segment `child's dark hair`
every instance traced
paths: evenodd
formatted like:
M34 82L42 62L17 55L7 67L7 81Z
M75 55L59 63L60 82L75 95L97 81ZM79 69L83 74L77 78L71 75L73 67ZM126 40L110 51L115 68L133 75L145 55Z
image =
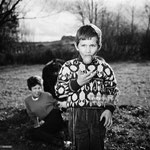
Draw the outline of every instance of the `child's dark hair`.
M96 26L92 24L88 24L90 25L85 25L80 27L77 32L75 40L76 44L77 45L78 45L80 40L82 40L89 39L93 37L97 37L97 43L99 46L100 48L102 44L101 43L102 33L100 29Z
M41 77L39 76L31 76L31 77L27 79L27 85L29 90L31 90L31 88L37 85L43 86L41 85L43 85L43 81Z

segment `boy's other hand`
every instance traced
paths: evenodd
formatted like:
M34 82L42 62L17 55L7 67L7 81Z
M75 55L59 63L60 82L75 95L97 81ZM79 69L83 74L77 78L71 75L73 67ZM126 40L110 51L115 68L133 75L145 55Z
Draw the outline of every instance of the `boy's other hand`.
M32 126L35 128L41 127L40 126L40 124L38 123L36 123Z
M58 102L58 107L61 108L67 108L67 104L66 101L61 101L63 102L59 101Z
M110 110L106 110L101 114L100 119L101 122L104 117L105 119L104 126L107 128L111 127L112 123L112 114Z
M45 123L44 119L43 121L42 119L39 123L40 126Z
M92 72L94 71L90 71L86 72L86 73L80 70L79 69L78 74L77 81L80 86L81 86L87 83L96 75L96 71Z

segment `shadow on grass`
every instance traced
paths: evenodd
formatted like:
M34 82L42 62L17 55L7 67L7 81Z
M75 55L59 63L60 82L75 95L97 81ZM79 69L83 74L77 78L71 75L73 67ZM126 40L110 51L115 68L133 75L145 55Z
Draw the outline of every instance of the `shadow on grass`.
M149 150L150 148L150 110L142 107L136 107L132 106L122 105L114 112L114 120L113 126L109 129L108 129L106 133L105 144L105 149L108 150ZM27 116L26 110L22 109L14 108L10 107L10 108L1 109L0 112L0 146L1 146L0 150L3 149L2 146L11 146L6 149L19 150L59 150L64 149L59 147L41 142L37 142L29 140L25 138L25 133L30 126L31 124L28 115Z

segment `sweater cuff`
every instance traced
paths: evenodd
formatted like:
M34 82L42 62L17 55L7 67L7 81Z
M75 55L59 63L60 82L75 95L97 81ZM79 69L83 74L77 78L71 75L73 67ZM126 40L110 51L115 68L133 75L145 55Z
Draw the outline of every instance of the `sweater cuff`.
M70 87L72 91L76 91L81 87L77 82L77 80L73 79L71 80L70 81Z
M106 109L111 111L112 115L115 109L115 106L111 105L106 105L105 107L105 111Z

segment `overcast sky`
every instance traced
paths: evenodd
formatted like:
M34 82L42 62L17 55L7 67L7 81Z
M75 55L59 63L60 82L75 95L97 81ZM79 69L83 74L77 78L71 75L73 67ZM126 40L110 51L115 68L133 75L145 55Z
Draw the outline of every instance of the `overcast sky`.
M23 31L24 29L24 28L30 32L31 32L31 35L27 37L28 40L37 41L51 41L60 40L63 35L75 35L76 30L78 29L81 24L77 19L76 16L68 12L62 12L58 14L55 14L47 16L46 12L42 11L44 4L42 4L42 0L33 0L29 1L26 1L26 2L25 6L27 11L25 16L31 18L38 17L34 19L25 19L20 21L20 27ZM144 0L104 0L106 1L105 3L111 10L115 10L116 6L121 3L123 4L123 5L128 3L136 5L137 7L141 7L144 3ZM42 17L42 16L46 16L47 17Z

